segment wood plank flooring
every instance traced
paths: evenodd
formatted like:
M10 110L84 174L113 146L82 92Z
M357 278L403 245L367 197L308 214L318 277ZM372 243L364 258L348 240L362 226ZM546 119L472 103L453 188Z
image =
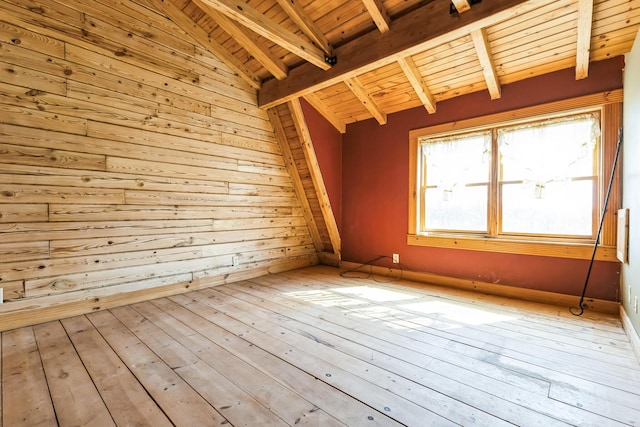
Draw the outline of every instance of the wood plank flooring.
M542 305L376 277L341 277L336 268L314 267L269 276L2 333L2 426L218 426L445 426L450 425L603 426L640 424L640 367L617 317L589 312L580 318L571 315L567 308Z

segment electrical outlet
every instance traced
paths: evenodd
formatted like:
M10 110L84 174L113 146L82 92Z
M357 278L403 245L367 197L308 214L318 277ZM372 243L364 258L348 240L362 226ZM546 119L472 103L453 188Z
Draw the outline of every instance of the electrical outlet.
M232 257L232 266L236 266L239 265L239 256L235 255L233 256Z
M2 304L4 299L3 292L3 288L0 288L0 304Z
M639 311L638 302L638 297L636 296L634 300L634 310L637 315Z
M392 262L397 264L398 262L399 264L399 254L395 254L395 252L392 256Z

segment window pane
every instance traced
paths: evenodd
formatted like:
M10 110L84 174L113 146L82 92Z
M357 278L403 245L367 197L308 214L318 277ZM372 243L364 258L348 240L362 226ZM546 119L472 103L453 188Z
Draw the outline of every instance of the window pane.
M489 175L491 145L490 134L486 133L444 138L427 142L422 146L426 156L427 186L435 185L447 187L452 187L456 185L475 182L487 182Z
M528 184L502 184L502 233L516 233L550 235L581 236L591 236L593 232L593 190L594 186L592 180L552 182L546 184L542 187L532 183Z
M477 133L425 140L421 146L424 156L425 179L424 206L425 230L460 231L470 231L483 232L487 230L488 186L491 157L491 131Z
M430 188L426 190L425 199L426 210L425 217L427 230L474 231L482 232L487 230L487 185L481 185L477 186L467 186L451 191L439 188Z
M524 180L543 185L548 182L560 180L570 177L594 176L594 159L596 143L599 133L597 116L591 115L580 115L570 118L566 118L534 123L522 126L503 128L498 131L499 145L501 160L501 181L515 181Z
M596 174L597 143L599 136L599 120L596 113L578 115L498 129L498 140L500 157L501 209L501 232L516 234L575 236L593 236L594 194L595 188L593 184Z

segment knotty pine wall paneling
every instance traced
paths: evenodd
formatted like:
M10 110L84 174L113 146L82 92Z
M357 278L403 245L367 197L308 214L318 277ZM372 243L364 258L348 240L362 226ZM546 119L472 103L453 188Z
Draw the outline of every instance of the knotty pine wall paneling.
M129 293L138 299L317 263L314 246L267 114L256 106L256 91L154 9L147 1L12 0L0 2L0 285L4 290L4 303L0 308L0 330L25 324L35 308L40 315L31 318L32 323L127 302Z

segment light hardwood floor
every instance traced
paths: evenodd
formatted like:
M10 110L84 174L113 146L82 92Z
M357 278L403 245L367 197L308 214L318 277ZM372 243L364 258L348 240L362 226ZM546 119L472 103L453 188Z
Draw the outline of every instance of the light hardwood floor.
M572 317L568 309L461 292L380 277L364 279L340 277L336 268L312 267L91 314L2 333L2 420L4 426L88 425L281 426L329 426L528 425L546 426L563 425L596 426L640 424L640 367L617 318L587 311L583 317Z

